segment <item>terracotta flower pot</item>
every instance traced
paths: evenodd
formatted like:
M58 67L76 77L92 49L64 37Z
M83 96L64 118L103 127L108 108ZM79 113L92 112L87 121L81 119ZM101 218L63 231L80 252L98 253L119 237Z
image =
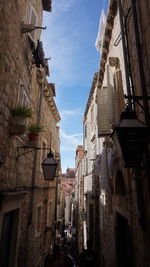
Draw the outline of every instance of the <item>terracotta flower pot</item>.
M29 133L29 141L37 141L38 139L38 134L34 133Z

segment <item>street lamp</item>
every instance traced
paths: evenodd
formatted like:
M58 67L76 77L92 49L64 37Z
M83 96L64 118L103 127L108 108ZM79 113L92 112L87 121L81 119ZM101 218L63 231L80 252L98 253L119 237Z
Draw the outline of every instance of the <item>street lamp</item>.
M57 163L53 156L53 153L50 151L47 155L47 157L43 162L41 165L42 165L43 172L44 176L44 179L50 181L54 180L57 166Z
M19 154L16 156L16 160L18 160L18 158L24 155L41 149L45 150L49 150L51 151L47 154L47 158L43 161L41 165L42 165L43 172L44 176L44 179L50 181L54 180L56 172L57 165L57 161L54 158L53 153L52 153L50 148L43 148L37 147L32 149L31 147L23 146L22 147L18 147L17 150L18 152L18 150L23 148L24 149L30 149L30 150L23 153Z
M148 144L149 128L142 122L138 120L135 112L131 111L124 111L121 115L121 119L119 124L114 129L112 135L113 140L114 139L115 143L119 141L120 146L122 153L126 169L127 168L136 168L140 166L142 161L143 155L145 151Z

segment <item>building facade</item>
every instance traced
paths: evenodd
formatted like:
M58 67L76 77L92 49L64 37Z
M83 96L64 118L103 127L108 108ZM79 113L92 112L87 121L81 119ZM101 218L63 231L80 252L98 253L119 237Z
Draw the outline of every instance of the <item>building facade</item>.
M148 55L146 59L142 53L146 53L144 47L146 47L147 41L145 37L145 32L142 27L148 22L148 17L144 7L148 7L148 3L139 1L110 1L103 41L98 83L98 131L99 137L105 137L104 147L102 153L99 164L100 194L100 238L101 260L102 266L149 266L149 256L147 252L149 245L149 207L149 196L148 183L149 161L146 150L148 149L148 142L146 142L144 153L138 166L136 164L137 157L141 152L140 148L134 151L133 144L126 144L127 136L124 142L128 154L128 158L124 158L124 152L121 147L119 141L115 134L121 122L120 118L121 114L127 114L128 110L131 114L136 113L138 119L143 123L144 127L149 126L149 119L148 96L149 94L147 74L149 70L143 66L148 66ZM141 46L138 41L138 37L143 42ZM127 127L133 127L133 120L130 120L132 125ZM142 85L143 78L145 82L145 86ZM140 97L140 103L135 99ZM140 19L145 17L144 22ZM129 160L134 159L134 163ZM147 199L147 206L145 200L145 199Z
M110 0L107 17L103 24L104 30L99 30L102 35L100 39L100 49L101 55L99 72L94 76L93 85L90 91L84 117L84 131L83 136L84 142L83 146L84 150L84 169L81 174L77 179L77 211L81 210L82 206L80 202L81 196L80 190L82 177L84 181L84 206L86 210L86 238L93 239L94 247L98 254L100 266L113 267L133 266L137 267L150 266L149 252L149 201L149 149L148 145L149 109L149 72L149 49L148 44L149 26L149 15L150 7L148 1L124 1ZM147 133L138 139L137 146L134 147L139 126L134 127L134 120L140 122L140 127ZM122 146L120 137L117 132L122 122L126 122L126 128L121 129L124 137ZM80 167L77 163L76 173L80 171ZM134 115L134 119L128 116ZM130 138L132 129L132 139ZM81 244L84 245L84 239ZM80 229L78 221L78 229Z
M85 219L87 219L83 217L85 212L85 205L84 186L84 150L82 145L78 145L76 150L75 163L75 167L76 171L75 176L75 183L74 210L76 234L76 238L77 238L76 242L78 250L78 253L81 253L83 250L84 246L86 243L86 228Z
M41 29L35 29L42 25L43 10L51 12L51 1L40 0L36 1L32 1L2 1L0 14L2 43L0 45L0 55L1 59L0 94L0 155L1 159L0 168L0 193L1 197L0 214L0 265L5 266L43 266L44 259L46 255L50 250L54 242L54 224L53 226L56 200L56 179L50 182L44 180L41 164L51 149L58 164L58 174L60 168L59 129L56 123L61 119L54 100L55 90L54 84L48 83L46 75L49 75L47 60L44 55L44 53L40 39ZM22 107L26 110L30 111L31 118L27 118L24 125L19 124L13 114L15 107L22 111ZM37 129L37 125L41 130L38 134L38 141L33 140L29 134L29 129Z
M75 169L73 168L68 168L65 173L62 174L62 189L64 193L65 197L65 224L67 227L70 223L71 225L71 207L72 194L74 190L75 184Z

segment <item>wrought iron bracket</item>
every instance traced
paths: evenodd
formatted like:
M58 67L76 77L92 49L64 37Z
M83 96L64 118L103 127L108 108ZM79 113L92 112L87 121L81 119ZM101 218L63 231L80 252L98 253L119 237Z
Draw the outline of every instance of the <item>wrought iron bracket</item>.
M143 100L147 99L145 100L150 100L150 96L137 96L129 95L131 96L124 95L124 98L129 100L133 100L133 102L137 102L138 105L144 110L145 110L144 107L139 101Z
M16 156L16 160L18 160L18 158L24 155L32 152L35 151L42 149L43 150L49 150L51 153L51 149L49 148L34 147L22 146L18 147L17 148L17 152L19 152L19 149L30 149L30 151L27 151L23 153L19 154Z

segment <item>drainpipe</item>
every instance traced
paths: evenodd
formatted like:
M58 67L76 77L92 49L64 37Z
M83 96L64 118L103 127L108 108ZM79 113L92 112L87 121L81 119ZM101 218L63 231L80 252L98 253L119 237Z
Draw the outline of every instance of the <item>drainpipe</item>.
M33 160L32 177L32 181L31 198L30 212L29 219L29 226L32 222L32 213L33 209L34 197L34 192L35 180L36 176L37 162L37 152L39 151L35 150L34 153ZM37 125L40 125L41 117L42 106L43 100L43 91L44 83L41 84L40 94L39 105L37 117L36 122Z
M30 243L31 232L30 232L32 228L31 229L32 223L33 214L32 216L34 200L34 190L36 177L37 161L37 150L35 150L33 156L33 162L32 175L31 180L32 178L31 189L31 200L29 210L30 208L29 212L28 227L27 246L27 250L28 252L28 250ZM38 111L36 120L36 124L38 125L40 124L41 116L42 107L43 97L43 91L44 83L42 82L40 87L40 95ZM29 253L27 252L26 265L27 263L28 265L29 257Z

